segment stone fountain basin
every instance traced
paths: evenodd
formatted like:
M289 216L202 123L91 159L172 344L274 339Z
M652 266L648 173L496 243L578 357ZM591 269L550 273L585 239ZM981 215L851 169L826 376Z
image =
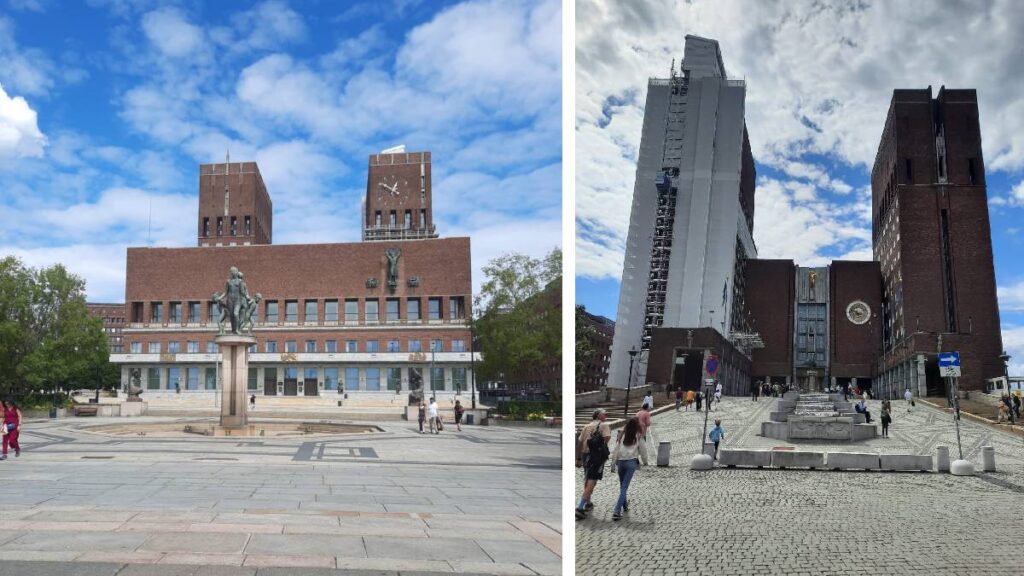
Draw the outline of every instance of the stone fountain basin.
M297 422L293 421L253 422L238 428L221 426L218 422L211 420L144 423L123 423L83 427L84 431L116 436L186 437L191 436L238 437L289 437L326 436L344 434L367 434L384 431L376 425L324 422Z

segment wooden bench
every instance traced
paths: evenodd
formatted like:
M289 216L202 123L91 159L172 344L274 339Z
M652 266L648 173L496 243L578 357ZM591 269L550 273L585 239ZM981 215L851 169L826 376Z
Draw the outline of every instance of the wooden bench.
M73 412L76 417L83 416L97 416L98 412L98 406L76 406L73 408Z

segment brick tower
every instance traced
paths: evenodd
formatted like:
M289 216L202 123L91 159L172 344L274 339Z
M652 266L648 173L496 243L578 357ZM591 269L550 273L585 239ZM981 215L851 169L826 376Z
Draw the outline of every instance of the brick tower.
M272 204L256 162L231 163L228 156L223 164L200 164L198 236L198 246L256 245L272 243Z
M872 174L873 253L881 265L883 280L883 353L879 366L883 394L899 396L896 382L911 382L915 393L942 394L946 384L937 374L936 351L960 351L962 366L961 389L983 390L985 379L1001 375L1001 338L976 90L941 88L934 99L930 88L894 91Z
M436 238L437 234L432 218L431 173L431 152L406 152L403 145L370 156L369 160L363 236L364 241Z

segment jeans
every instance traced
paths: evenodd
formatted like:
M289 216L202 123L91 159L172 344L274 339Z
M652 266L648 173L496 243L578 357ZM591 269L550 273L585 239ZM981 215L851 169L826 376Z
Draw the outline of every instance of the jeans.
M617 463L617 470L620 481L620 494L618 499L614 508L614 513L620 513L626 501L628 489L635 471L639 468L639 460L635 458L627 460L619 460Z

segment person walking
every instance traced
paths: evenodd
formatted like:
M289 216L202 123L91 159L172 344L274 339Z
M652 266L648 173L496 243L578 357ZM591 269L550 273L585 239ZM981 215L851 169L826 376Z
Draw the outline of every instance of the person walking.
M1020 419L1020 413L1022 402L1021 397L1019 392L1016 392L1013 396L1013 403L1015 415L1016 419Z
M677 388L675 393L676 411L679 412L683 401L683 392L681 386Z
M717 460L720 442L725 439L725 431L721 424L721 419L717 418L715 420L715 425L709 433L708 436L709 440L714 443L715 451L713 458Z
M714 395L714 399L716 406L719 405L721 400L723 387L721 382L719 382L716 387ZM708 403L708 407L710 410L711 406L710 400Z
M250 409L254 409L255 408L256 398L255 394L250 395Z
M0 460L6 460L9 446L15 450L15 457L20 456L20 446L18 442L22 420L22 414L20 409L14 401L9 399L2 403L3 409L3 425L6 430L2 440L2 455L0 455Z
M695 390L688 390L686 394L685 410L688 411L690 407L690 405L694 402L695 398Z
M420 434L424 434L424 423L426 419L426 408L424 402L420 399L418 406L418 418L419 430Z
M751 393L752 401L758 401L758 393L761 387L760 381L755 381L751 387Z
M428 409L429 431L434 434L439 434L440 430L438 407L436 399L432 397Z
M884 400L882 404L880 419L882 426L882 437L888 437L888 432L889 426L892 420L891 413L891 406L888 400Z
M702 403L704 399L702 392L698 390L696 393L696 399L695 397L696 405L696 411L700 412L702 408Z
M907 388L904 394L904 398L907 404L907 412L910 413L912 408L915 404L913 400L913 396L909 388Z
M612 520L617 521L621 520L623 511L629 512L629 505L627 497L629 487L634 474L639 469L640 463L647 464L646 449L642 425L639 418L632 418L627 423L624 429L618 436L612 460L617 472L620 483L620 494L613 511Z
M461 404L461 400L456 400L454 408L455 422L457 427L457 431L462 431L461 427L461 423L465 409Z
M591 498L596 485L603 477L603 467L609 456L608 444L611 438L610 426L605 422L607 416L605 410L600 408L594 411L591 422L582 429L576 444L576 467L584 470L584 485L581 497L575 511L576 520L582 520L586 518L586 511L592 507Z

